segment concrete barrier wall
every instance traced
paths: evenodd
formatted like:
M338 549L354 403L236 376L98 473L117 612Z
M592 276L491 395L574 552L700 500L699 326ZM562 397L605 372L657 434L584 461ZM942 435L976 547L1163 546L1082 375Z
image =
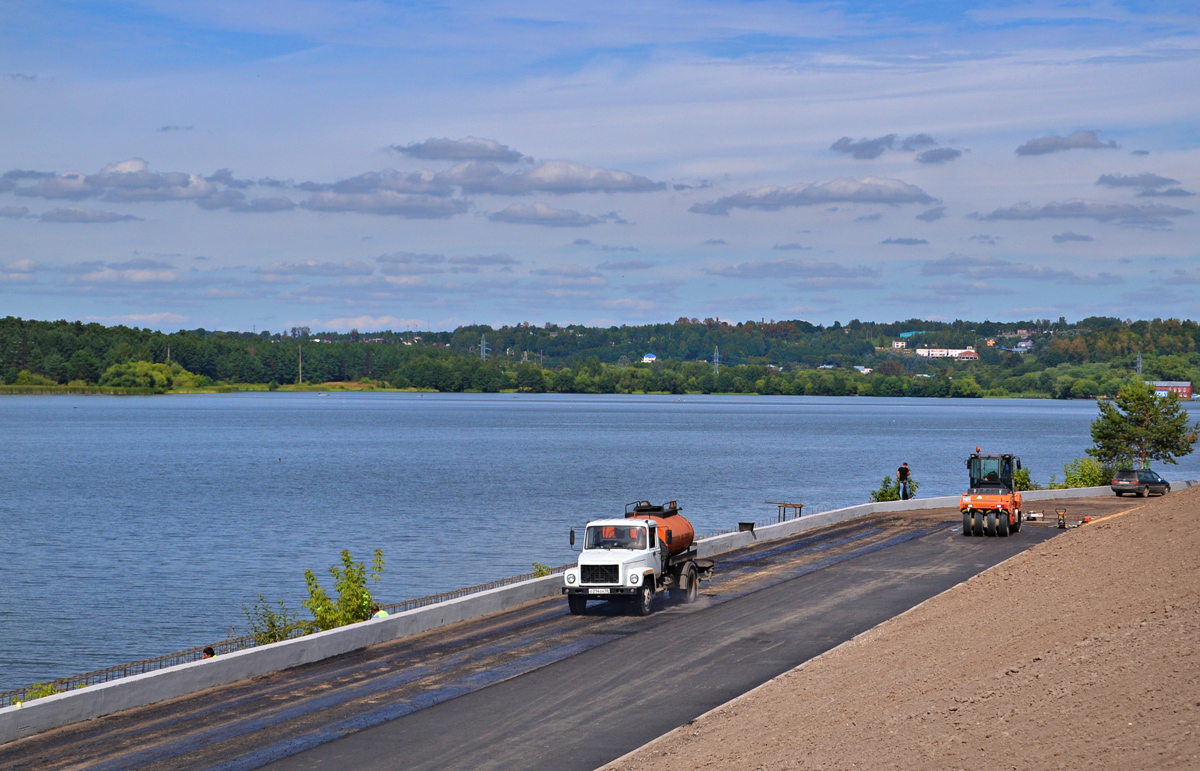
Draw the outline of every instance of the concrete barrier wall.
M551 575L349 626L269 645L257 647L121 679L0 709L0 744L43 731L207 689L325 659L373 645L516 607L528 602L561 593L562 575ZM709 557L752 544L783 538L801 532L880 512L895 512L958 507L959 495L910 500L862 504L805 516L779 523L757 527L754 531L729 533L697 541L698 556ZM1112 495L1109 487L1032 491L1022 493L1027 502ZM1174 489L1200 485L1200 481L1171 482Z

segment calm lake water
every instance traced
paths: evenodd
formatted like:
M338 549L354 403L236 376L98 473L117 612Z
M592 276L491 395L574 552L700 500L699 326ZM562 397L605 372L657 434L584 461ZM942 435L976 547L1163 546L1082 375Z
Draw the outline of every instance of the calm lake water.
M960 493L965 484L964 457L974 448L1016 452L1042 483L1087 448L1095 403L1062 401L690 396L630 396L264 393L154 397L46 396L0 398L0 525L0 690L215 641L246 626L241 609L260 593L300 610L304 568L314 568L330 590L327 568L345 547L365 562L374 548L384 549L388 566L378 596L387 603L530 571L532 561L560 565L573 560L566 533L591 518L620 514L626 501L676 499L701 534L776 516L768 501L802 501L809 512L862 502L903 460L911 464L922 497ZM1200 479L1196 455L1161 470L1168 479Z

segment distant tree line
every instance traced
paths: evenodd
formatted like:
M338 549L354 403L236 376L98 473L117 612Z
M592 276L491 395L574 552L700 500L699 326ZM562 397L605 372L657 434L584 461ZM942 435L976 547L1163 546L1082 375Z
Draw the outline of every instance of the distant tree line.
M1114 394L1134 376L1140 353L1145 379L1200 381L1200 324L1179 320L1125 321L1097 316L1077 322L1034 320L1015 323L911 320L889 324L854 321L824 326L797 320L741 323L681 318L674 323L600 328L569 325L466 326L450 332L314 333L303 327L285 333L190 330L167 334L146 329L63 321L47 322L8 317L0 320L0 381L5 385L89 385L166 390L247 384L287 386L303 381L308 384L367 381L399 388L492 392L506 390L570 393L694 392L879 396L1021 396L1083 398ZM976 348L979 361L923 358L891 346L904 332L910 347ZM1033 347L1026 353L1013 352L1020 328ZM641 361L647 352L656 355L652 364ZM719 349L720 367L714 372L713 360Z

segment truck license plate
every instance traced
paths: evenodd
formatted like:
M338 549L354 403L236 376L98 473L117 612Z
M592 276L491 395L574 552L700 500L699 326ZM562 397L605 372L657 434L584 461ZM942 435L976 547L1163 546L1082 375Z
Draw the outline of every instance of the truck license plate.
M610 594L610 588L589 588L589 594Z

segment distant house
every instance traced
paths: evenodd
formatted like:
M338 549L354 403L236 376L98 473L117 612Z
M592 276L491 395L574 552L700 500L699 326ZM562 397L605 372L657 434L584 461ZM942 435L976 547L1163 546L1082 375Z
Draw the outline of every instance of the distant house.
M1191 381L1146 381L1148 385L1154 386L1156 396L1161 396L1174 395L1181 399L1189 399L1193 398L1193 387Z
M929 358L952 358L974 360L979 358L973 347L969 346L967 348L961 349L937 348L919 348L915 351L917 356Z
M820 369L827 370L832 370L836 368L835 365L829 364L818 365L817 369L822 370Z
M898 340L897 341L893 341L891 347L894 349L902 349L906 348L907 344L904 340Z
M651 364L655 362L657 357L652 353L648 353L643 356L642 362L645 363Z
M1029 340L1023 340L1017 343L1013 350L1019 353L1026 353L1032 351L1034 347L1034 343Z
M854 369L864 375L868 375L872 373L872 369L864 366L855 366Z

